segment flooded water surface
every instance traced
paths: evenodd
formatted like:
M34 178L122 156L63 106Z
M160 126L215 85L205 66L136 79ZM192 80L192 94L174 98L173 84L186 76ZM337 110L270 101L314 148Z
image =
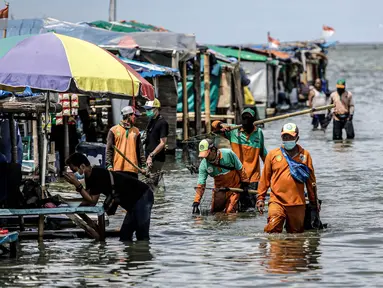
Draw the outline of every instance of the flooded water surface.
M268 215L195 216L191 214L197 175L191 175L180 160L167 164L172 171L165 177L166 191L157 193L153 210L150 242L123 244L116 238L110 238L103 244L87 239L47 240L40 244L35 241L21 241L18 259L2 259L0 266L0 287L23 287L222 287L380 287L383 274L383 206L381 169L383 162L382 128L383 112L382 96L383 62L383 50L358 50L342 51L330 51L328 76L330 87L334 87L337 78L346 77L348 87L354 94L356 106L354 121L356 137L352 142L336 143L332 142L332 123L326 133L311 130L310 117L306 115L294 118L300 129L300 144L311 152L317 179L319 196L323 201L321 216L323 222L329 224L328 229L320 233L312 232L296 235L268 235L262 232ZM264 132L267 150L280 146L280 130L285 120L265 125ZM113 228L120 225L124 215L120 214L109 219Z

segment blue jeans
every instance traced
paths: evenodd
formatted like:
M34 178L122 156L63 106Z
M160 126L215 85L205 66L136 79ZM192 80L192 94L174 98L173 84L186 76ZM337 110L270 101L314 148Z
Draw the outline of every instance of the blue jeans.
M152 206L153 206L154 198L152 190L148 188L141 197L136 203L134 207L129 211L127 211L126 215L120 230L120 241L132 241L133 233L136 232L136 236L137 240L150 240L149 234L150 222Z

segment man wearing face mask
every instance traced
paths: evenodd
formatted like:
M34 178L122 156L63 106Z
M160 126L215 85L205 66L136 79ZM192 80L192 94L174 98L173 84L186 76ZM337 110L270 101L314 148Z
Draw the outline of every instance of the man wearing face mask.
M220 121L215 121L212 123L213 131L220 131L224 132L224 136L229 140L233 151L241 161L249 179L250 180L249 189L257 190L260 177L260 158L264 162L267 152L264 143L264 138L262 129L253 125L254 121L256 121L256 115L253 109L247 108L242 111L242 128L234 130L230 130L230 125L225 124ZM255 209L256 200L254 194L248 195L250 194L241 193L240 200L240 211L245 211L251 207Z
M306 203L304 193L305 185L307 190L311 208L313 213L319 216L320 206L316 192L316 179L310 153L297 144L299 137L299 131L297 126L293 123L288 123L283 126L281 131L282 147L270 151L266 157L264 166L258 189L257 206L259 213L263 213L265 197L268 189L271 188L270 198L268 205L268 215L267 224L263 230L268 233L281 233L286 222L286 229L288 233L299 233L304 232L305 208Z
M316 78L314 85L310 90L308 99L309 103L308 102L309 107L314 108L316 108L322 106L329 105L330 99L322 90L322 82L320 78ZM317 129L320 123L320 125L323 130L327 128L329 122L327 121L326 117L326 113L325 109L320 111L316 111L312 113L312 124L314 129Z
M120 241L132 241L133 234L136 233L137 240L150 240L149 234L151 211L154 201L153 192L148 185L125 173L110 171L104 168L96 167L92 167L87 157L80 153L74 153L68 157L65 162L75 174L85 175L86 188L81 184L73 173L63 173L67 182L73 185L83 198L83 203L80 205L89 205L93 206L97 204L100 194L104 194L106 197L104 204L105 211L110 215L114 215L118 205L119 205L127 211L126 215L120 230Z
M163 165L165 161L165 148L169 131L169 126L167 122L161 114L160 116L160 111L161 105L159 100L155 99L154 101L147 101L144 107L146 110L146 114L149 119L149 123L146 129L145 152L145 156L147 157L146 162L147 167L153 172L161 170Z
M126 173L138 179L138 170L129 163L118 153L114 150L113 146L120 150L131 162L140 167L145 166L145 159L142 142L141 142L139 130L134 125L136 115L139 115L139 112L134 110L132 106L126 106L121 110L122 118L121 122L117 125L113 126L110 130L107 137L106 156L106 168L113 171L117 171Z
M199 157L203 158L200 164L196 193L193 204L193 214L199 211L199 205L204 193L208 176L214 177L214 187L218 189L221 188L243 188L246 192L248 188L249 180L243 167L241 162L233 151L229 149L219 149L216 147L211 139L204 139L199 144ZM240 194L232 192L222 192L214 190L212 196L211 213L217 212L234 213L237 211Z
M345 129L347 137L347 139L351 139L355 138L353 124L352 122L354 113L354 103L352 93L346 90L346 81L343 79L338 80L336 85L337 91L332 93L330 96L331 100L331 104L334 104L335 106L333 110L333 140L342 140L342 130Z

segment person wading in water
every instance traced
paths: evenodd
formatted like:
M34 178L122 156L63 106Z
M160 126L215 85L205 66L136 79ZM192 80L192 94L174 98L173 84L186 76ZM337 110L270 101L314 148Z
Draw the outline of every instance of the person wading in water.
M233 151L229 149L219 149L216 147L211 139L204 139L199 144L199 157L203 158L200 164L199 169L198 182L193 205L193 213L198 213L201 199L204 193L208 176L214 177L214 188L242 188L247 195L248 191L249 180L243 167L241 162ZM237 212L240 194L229 191L225 192L213 190L211 209L211 213L218 212L232 213Z
M309 107L314 108L316 108L322 106L329 105L330 99L322 90L322 83L321 79L317 78L315 81L314 86L310 90L308 98L308 103ZM326 113L325 109L320 111L316 111L311 114L312 120L312 124L314 129L317 129L320 123L320 125L322 130L326 129L329 123L327 116L326 118Z
M121 113L123 118L119 124L112 127L109 132L107 137L106 156L106 166L108 170L123 172L128 174L138 179L138 170L125 160L119 153L115 152L113 145L124 154L134 164L139 167L143 167L146 161L140 135L139 129L134 126L135 119L135 115L139 115L131 106L127 106L122 109Z
M165 149L169 132L169 124L160 113L161 105L159 100L155 99L154 101L147 101L144 107L146 110L146 114L149 119L149 123L146 129L145 152L145 156L147 157L146 164L148 168L151 172L156 172L161 170L164 164L166 156Z
M287 233L299 233L304 232L306 202L304 192L305 184L307 189L311 209L316 214L316 218L319 219L320 204L316 192L316 179L311 157L308 151L296 144L299 139L299 131L297 126L293 123L289 123L284 125L281 132L282 146L270 151L266 157L265 162L258 189L257 206L258 210L262 215L264 209L267 190L271 188L270 198L268 204L268 215L267 224L263 230L268 233L282 233L285 222Z
M334 104L335 106L333 110L333 140L342 140L342 132L344 128L346 132L347 139L354 139L355 136L354 131L353 123L352 123L354 112L355 111L353 97L352 93L346 90L346 81L343 79L338 80L336 85L337 91L333 92L330 96L331 100L331 104Z
M83 198L83 203L80 205L89 205L93 206L97 204L100 194L104 194L106 197L104 204L104 209L108 215L114 215L118 206L119 205L127 211L126 215L120 230L120 240L125 241L131 241L135 231L137 240L150 240L149 233L151 213L154 200L153 192L148 185L125 173L110 171L104 168L92 167L87 157L80 153L74 153L66 159L66 163L74 173L64 173L65 180L69 183L75 186L76 190ZM78 180L81 176L85 176L86 188Z
M243 165L244 168L250 181L249 189L257 190L260 177L260 158L264 162L267 152L264 143L264 138L262 129L253 125L254 121L256 121L256 116L255 111L250 108L245 108L242 113L242 128L233 130L230 130L230 125L222 123L221 121L215 121L212 123L213 131L220 131L224 132L224 136L230 141L231 148L238 157ZM241 193L240 198L240 204L239 211L245 211L250 208L255 208L256 200L256 195Z

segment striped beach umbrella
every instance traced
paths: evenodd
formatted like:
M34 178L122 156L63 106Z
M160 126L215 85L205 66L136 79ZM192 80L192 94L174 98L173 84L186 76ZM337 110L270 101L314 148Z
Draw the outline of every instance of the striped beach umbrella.
M76 93L88 95L120 97L127 96L134 97L140 95L150 100L154 100L154 90L152 85L138 74L134 69L109 52L91 43L75 38L54 33L47 33L36 35L11 37L0 40L0 89L11 91L18 91L23 90L28 86L35 90L65 93Z

